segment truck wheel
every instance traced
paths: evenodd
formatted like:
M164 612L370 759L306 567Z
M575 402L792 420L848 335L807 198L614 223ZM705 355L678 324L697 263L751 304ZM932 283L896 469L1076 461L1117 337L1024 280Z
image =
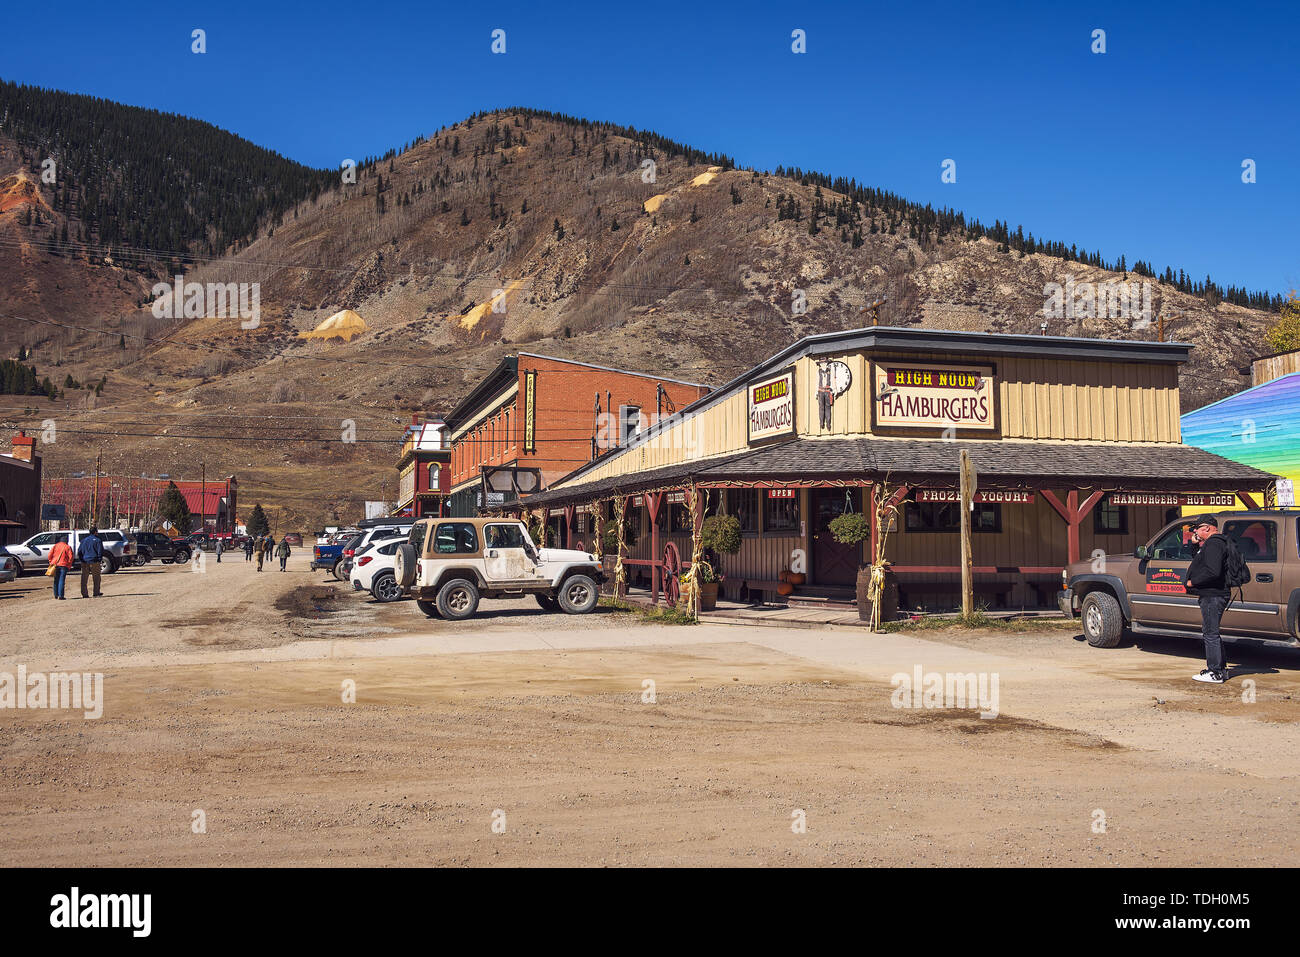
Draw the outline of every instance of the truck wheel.
M102 574L112 574L116 572L118 568L118 563L111 556L106 554L101 560L101 568Z
M191 559L191 553L186 549L180 549L174 553L172 561L175 564L188 564Z
M563 611L569 614L585 614L594 610L598 602L598 589L595 581L587 575L577 574L569 577L562 583L557 596L558 602Z
M436 602L424 600L417 600L416 604L420 611L428 618L437 618L441 617L438 611Z
M345 561L341 559L333 566L331 573L336 580L341 581L345 581L344 568Z
M376 576L371 587L371 593L376 600L382 603L392 602L401 598L405 590L400 586L392 573L384 572Z
M538 604L545 612L554 612L559 610L559 605L556 599L552 596L539 593L535 595Z
M479 592L474 582L464 579L452 579L442 586L437 597L437 609L442 617L449 620L466 620L475 613L479 602Z
M1094 647L1107 648L1116 647L1121 641L1124 631L1124 620L1119 604L1112 594L1101 591L1094 591L1087 594L1082 603L1081 612L1084 634L1089 644Z

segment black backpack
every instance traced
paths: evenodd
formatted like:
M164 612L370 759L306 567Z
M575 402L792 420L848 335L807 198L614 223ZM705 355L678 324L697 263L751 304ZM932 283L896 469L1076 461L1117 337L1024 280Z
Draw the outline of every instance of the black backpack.
M1251 572L1235 541L1231 538L1225 535L1226 546L1223 562L1224 587L1228 589L1239 588L1252 580Z

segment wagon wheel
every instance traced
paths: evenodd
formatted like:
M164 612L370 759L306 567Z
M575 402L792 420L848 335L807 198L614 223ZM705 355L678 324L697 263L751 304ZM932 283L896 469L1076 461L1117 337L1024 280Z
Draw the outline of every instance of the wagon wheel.
M575 550L582 552L586 551L583 541L580 538L573 546Z
M682 569L682 565L676 544L669 542L665 545L663 562L664 584L665 597L670 606L676 605L679 600L681 591L679 577Z

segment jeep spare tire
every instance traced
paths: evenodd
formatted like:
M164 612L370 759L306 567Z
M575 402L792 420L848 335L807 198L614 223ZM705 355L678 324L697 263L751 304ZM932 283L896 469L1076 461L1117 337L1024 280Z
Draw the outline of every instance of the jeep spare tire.
M394 559L394 576L397 583L404 591L414 583L418 569L417 560L414 548L407 541L398 546Z
M583 574L575 574L564 580L559 589L556 597L562 610L569 614L584 614L593 611L597 606L599 594L596 582L590 576Z
M470 618L476 611L480 596L475 583L466 579L452 579L444 584L439 591L436 603L440 615L447 620L462 620Z
M1120 643L1124 630L1124 621L1121 609L1115 597L1105 591L1092 591L1085 596L1081 608L1081 616L1085 638L1092 647L1108 648L1115 647Z

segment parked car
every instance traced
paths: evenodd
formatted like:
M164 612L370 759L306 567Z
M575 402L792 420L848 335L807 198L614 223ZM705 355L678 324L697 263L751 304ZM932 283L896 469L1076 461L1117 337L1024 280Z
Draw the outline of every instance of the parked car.
M357 553L350 575L353 589L359 591L368 591L379 602L393 602L403 597L404 591L397 583L394 571L395 554L405 538L400 538L382 539L367 546Z
M76 554L81 538L87 534L87 529L74 530L61 530L39 533L18 545L8 546L9 552L19 563L19 573L30 572L44 572L48 565L48 555L57 541L67 541ZM136 546L129 536L117 529L105 529L98 532L103 545L102 571L106 574L115 573L121 565L133 563L136 555Z
M165 564L177 563L181 564L189 562L192 556L192 548L185 539L173 539L161 533L153 532L140 532L135 535L137 558L136 564L144 564L155 558Z
M18 576L18 563L17 559L10 555L5 546L0 546L0 583L10 583L16 580Z
M1196 596L1188 594L1185 583L1187 569L1199 546L1191 535L1192 519L1189 515L1164 526L1149 542L1128 555L1112 555L1073 563L1062 571L1063 587L1057 602L1066 616L1081 616L1085 638L1094 647L1115 647L1127 632L1201 638L1201 618ZM1251 580L1235 592L1220 624L1224 639L1300 647L1300 512L1281 510L1217 512L1220 531L1235 542L1250 569Z
M283 537L283 541L287 542L292 547L302 547L303 543L303 539L301 533L290 532L292 533L286 533Z
M341 541L337 543L326 543L313 546L313 558L311 564L311 570L325 569L332 572L337 564L341 566L344 545Z
M461 621L474 615L481 598L534 596L544 610L560 609L570 614L589 613L596 608L604 575L595 556L583 551L535 547L523 522L511 519L455 518L420 519L397 549L394 568L397 585L415 595L418 606L426 615Z
M372 542L395 538L405 538L413 525L415 519L400 519L398 520L368 520L361 523L362 529L343 549L341 574L336 566L335 575L341 581L350 581L353 559Z

